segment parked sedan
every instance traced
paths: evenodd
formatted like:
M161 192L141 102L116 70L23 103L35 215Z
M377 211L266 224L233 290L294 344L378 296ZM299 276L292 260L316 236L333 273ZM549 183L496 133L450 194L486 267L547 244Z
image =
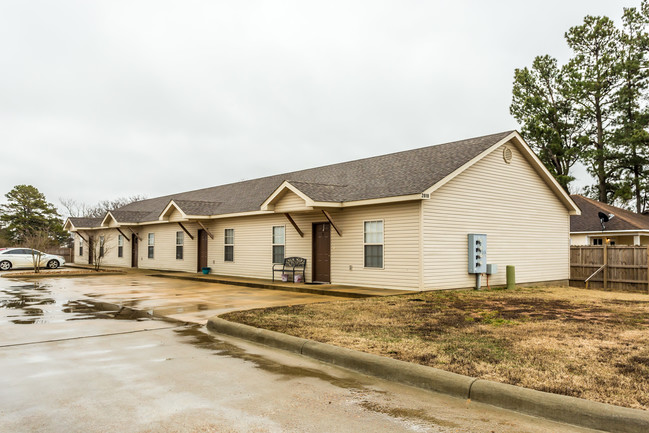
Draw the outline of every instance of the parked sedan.
M34 254L32 254L32 249L26 248L8 248L4 249L0 249L0 270L5 271L10 269L29 268L34 268L34 261L40 253L40 267L46 267L50 269L55 269L65 264L65 260L63 257L44 253L34 250Z

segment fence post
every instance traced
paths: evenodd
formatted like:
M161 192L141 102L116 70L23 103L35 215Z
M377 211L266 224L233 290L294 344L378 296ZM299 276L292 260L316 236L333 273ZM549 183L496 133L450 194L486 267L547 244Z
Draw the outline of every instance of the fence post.
M608 264L608 243L607 239L604 239L603 246L603 264L606 265ZM603 276L603 289L607 291L608 285L608 266L605 266Z

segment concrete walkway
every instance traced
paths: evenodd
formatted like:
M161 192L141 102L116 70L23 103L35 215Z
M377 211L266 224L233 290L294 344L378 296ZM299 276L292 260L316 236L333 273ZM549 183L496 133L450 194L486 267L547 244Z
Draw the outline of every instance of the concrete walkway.
M364 287L334 284L283 283L285 282L253 278L218 275L210 274L206 275L202 274L174 273L157 272L149 274L158 277L172 278L233 285L274 290L292 291L302 293L309 293L330 296L336 296L350 298L363 298L379 296L386 296L411 293L414 291Z
M229 285L272 290L278 290L329 296L349 298L363 298L379 296L386 296L413 293L416 291L377 288L335 284L285 283L277 280L230 276L225 275L178 272L125 268L107 268L121 271L130 274L142 274L155 277ZM72 265L77 268L90 269L90 266L80 265Z
M147 271L137 270L118 275L105 275L81 276L73 278L53 278L31 279L32 283L43 286L54 286L68 293L76 293L80 297L106 303L119 305L147 312L156 316L204 325L210 317L236 310L326 302L341 301L338 297L288 291L262 289L243 286L182 279L152 278Z
M584 432L591 431L548 421L380 380L318 362L301 356L202 332L203 327L152 320L111 319L108 313L85 308L86 295L108 290L114 296L146 302L141 296L144 292L183 296L165 285L174 284L189 292L201 293L200 285L213 292L218 285L174 280L146 278L143 274L119 277L60 278L24 281L0 279L0 372L0 420L0 432L15 433L119 432L128 433L159 432L284 432L457 433ZM277 295L296 296L292 292L268 291ZM111 284L128 286L111 289ZM254 292L262 289L239 288Z

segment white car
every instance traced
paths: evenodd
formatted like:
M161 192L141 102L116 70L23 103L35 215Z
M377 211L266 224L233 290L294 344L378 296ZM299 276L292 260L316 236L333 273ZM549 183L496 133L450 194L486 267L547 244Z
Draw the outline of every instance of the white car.
M32 255L32 249L26 248L7 248L3 249L0 249L0 270L5 271L10 269L29 268L34 268L34 261L38 256L39 253L41 254L40 261L40 267L45 267L50 269L54 269L65 265L65 260L63 257L39 252L34 250L35 255Z

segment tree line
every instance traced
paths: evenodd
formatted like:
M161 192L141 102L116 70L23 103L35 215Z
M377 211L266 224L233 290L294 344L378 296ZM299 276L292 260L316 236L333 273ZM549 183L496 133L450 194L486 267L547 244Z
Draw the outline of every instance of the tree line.
M575 163L582 162L596 182L586 187L585 194L604 203L613 203L642 212L647 210L649 195L649 108L647 103L649 95L649 36L647 32L649 21L649 1L643 0L639 7L624 8L620 26L606 16L585 16L583 24L569 28L564 36L573 56L563 65L550 55L537 56L530 67L515 70L510 112L521 126L521 134L566 191L570 193Z
M31 185L17 185L5 195L7 203L0 206L0 247L21 246L39 250L52 247L64 246L70 244L71 238L69 233L63 229L64 220L54 204L50 203L43 194L35 187ZM70 199L59 199L69 216L78 217L103 217L109 211L133 202L145 199L145 197L140 195L101 201L94 205L90 205Z

